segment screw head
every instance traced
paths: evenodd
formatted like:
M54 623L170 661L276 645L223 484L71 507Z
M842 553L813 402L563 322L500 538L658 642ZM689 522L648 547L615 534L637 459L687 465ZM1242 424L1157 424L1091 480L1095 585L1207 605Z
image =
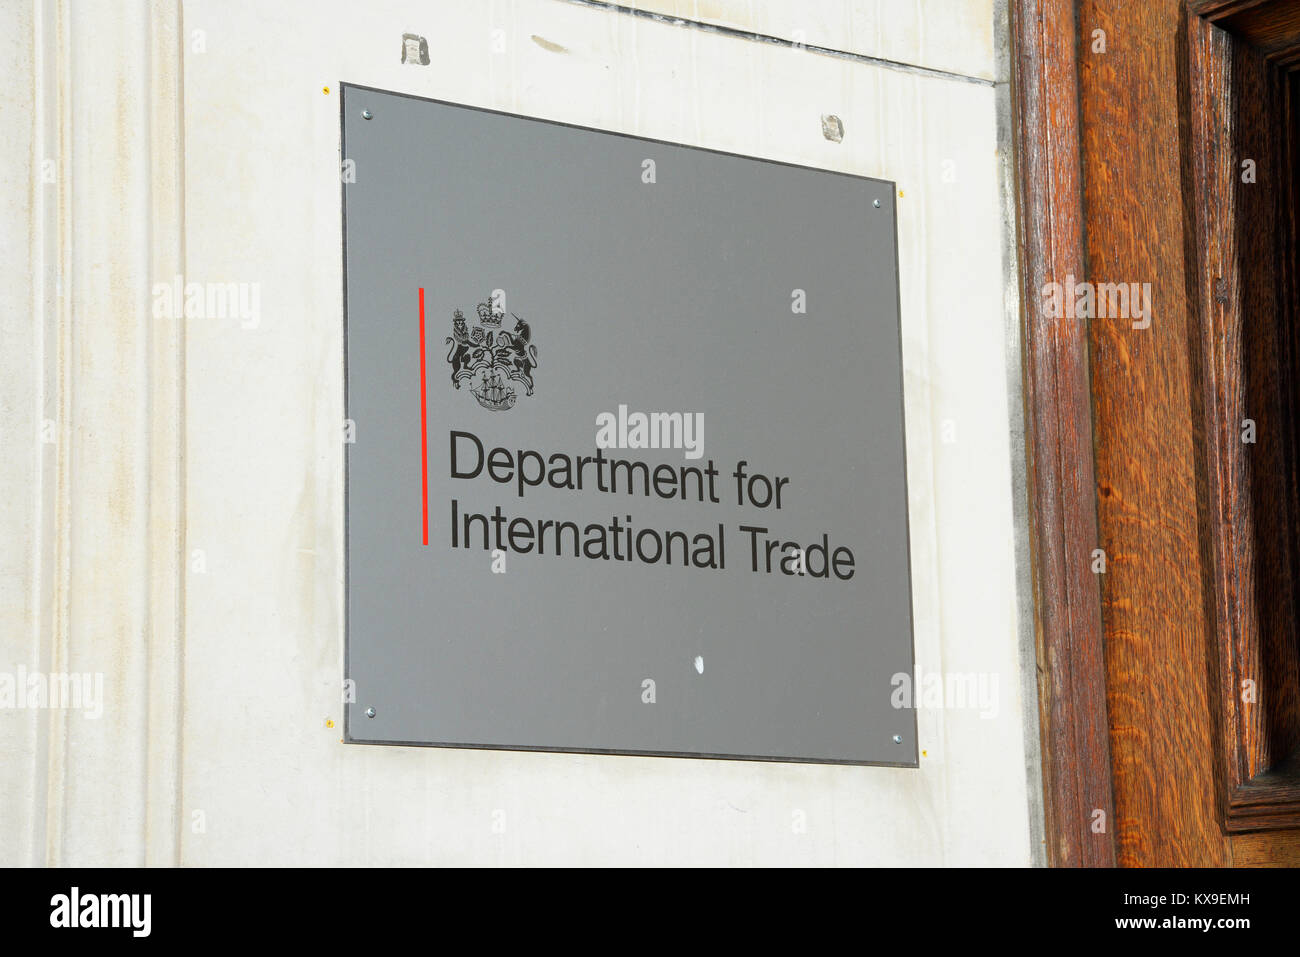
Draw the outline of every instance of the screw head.
M363 110L361 114L364 120L369 120L373 118L372 112L368 110Z
M902 736L898 734L895 734L892 739L895 744L901 744L903 740Z
M376 712L374 708L370 707L365 711L365 715L369 718L373 718L376 716Z
M876 209L881 207L881 202L878 198L873 201L873 205Z

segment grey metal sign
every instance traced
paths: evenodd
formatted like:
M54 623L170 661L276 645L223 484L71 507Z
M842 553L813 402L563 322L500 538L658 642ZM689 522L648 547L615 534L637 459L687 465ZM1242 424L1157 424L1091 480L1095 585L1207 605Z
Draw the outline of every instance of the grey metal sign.
M898 689L913 671L894 189L890 183L344 85L342 93L347 419L347 741L916 766L916 715Z

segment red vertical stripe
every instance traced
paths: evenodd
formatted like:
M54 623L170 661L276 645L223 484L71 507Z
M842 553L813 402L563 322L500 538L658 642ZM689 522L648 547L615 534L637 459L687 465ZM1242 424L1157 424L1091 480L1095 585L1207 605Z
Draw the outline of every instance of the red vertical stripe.
M427 441L426 354L425 339L425 291L422 286L419 290L419 349L420 371L420 397L422 493L422 511L423 545L429 545L428 518L428 464Z

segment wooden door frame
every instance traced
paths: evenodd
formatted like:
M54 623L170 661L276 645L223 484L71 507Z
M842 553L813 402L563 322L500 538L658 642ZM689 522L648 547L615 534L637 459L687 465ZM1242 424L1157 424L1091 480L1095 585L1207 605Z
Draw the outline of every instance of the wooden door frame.
M1083 276L1083 217L1078 110L1075 9L1073 0L1022 0L1011 5L1019 202L1018 250L1021 267L1024 335L1024 387L1035 601L1045 825L1049 863L1060 865L1111 866L1116 862L1109 823L1114 818L1102 648L1100 585L1085 558L1098 542L1087 337L1083 325L1048 319L1039 308L1039 290L1057 277Z
M1114 0L1013 0L1011 6L1026 413L1046 828L1052 865L1111 866L1117 863L1230 863L1229 832L1300 827L1300 772L1276 746L1295 747L1300 682L1295 629L1300 554L1293 531L1299 516L1295 392L1295 271L1281 277L1290 299L1252 272L1246 260L1267 251L1269 263L1295 261L1295 179L1275 176L1266 189L1244 194L1238 189L1239 149L1249 144L1262 176L1294 168L1292 138L1276 136L1279 112L1294 118L1293 85L1271 79L1300 64L1300 12L1277 0L1152 0L1152 12L1125 10ZM1141 27L1178 35L1155 37L1172 56L1145 63L1136 49L1122 51L1130 81L1177 86L1164 94L1162 119L1178 120L1169 178L1182 184L1181 237L1162 236L1165 256L1181 256L1186 297L1167 313L1162 349L1183 349L1183 379L1163 383L1151 362L1133 367L1134 389L1169 387L1187 475L1194 475L1194 545L1183 569L1163 555L1162 576L1181 577L1180 594L1200 596L1203 605L1169 626L1188 633L1146 652L1148 664L1170 667L1180 708L1159 731L1174 743L1184 734L1203 773L1189 775L1184 787L1214 790L1200 807L1168 809L1157 799L1116 801L1116 773L1129 774L1131 758L1111 755L1133 729L1123 688L1108 680L1107 609L1142 599L1103 584L1097 560L1142 560L1142 542L1098 517L1112 490L1113 429L1099 435L1095 419L1115 378L1094 387L1095 349L1123 345L1122 332L1097 333L1088 322L1047 317L1040 305L1046 284L1093 278L1092 266L1108 248L1115 216L1097 214L1112 176L1136 178L1153 159L1097 154L1096 80L1093 38L1111 28L1116 44L1143 40ZM1258 416L1270 431L1258 446L1241 442L1241 422L1271 394L1277 400ZM1274 609L1256 600L1256 577L1281 590ZM1277 676L1254 701L1243 699L1242 683ZM1164 463L1148 449L1135 449L1142 466L1158 477ZM1279 337L1261 337L1255 317L1271 310ZM1256 501L1265 497L1277 521L1263 521ZM1169 661L1174 648L1192 649L1184 661ZM1175 328L1177 318L1187 323L1186 346ZM1269 481L1280 462L1285 481ZM1150 722L1150 707L1132 713Z

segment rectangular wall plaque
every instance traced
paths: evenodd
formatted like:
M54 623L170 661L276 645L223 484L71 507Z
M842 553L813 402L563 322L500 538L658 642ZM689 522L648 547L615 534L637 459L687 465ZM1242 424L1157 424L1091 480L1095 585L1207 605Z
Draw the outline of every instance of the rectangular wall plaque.
M342 89L347 418L347 675L356 700L345 708L348 742L917 766L916 716L894 676L914 674L894 184L346 85Z

